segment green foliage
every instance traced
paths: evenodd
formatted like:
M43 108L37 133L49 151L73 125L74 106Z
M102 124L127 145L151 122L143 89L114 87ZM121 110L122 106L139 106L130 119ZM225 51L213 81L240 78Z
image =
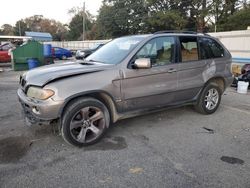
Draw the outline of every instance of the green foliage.
M250 26L250 8L246 8L241 10L240 10L234 14L228 17L227 22L223 24L220 26L220 30L226 31L237 30L243 30L247 29L248 26Z
M14 33L15 35L19 35L23 36L25 35L25 31L31 31L29 27L28 29L28 26L26 22L24 22L26 21L22 19L22 20L17 21L14 28Z
M161 30L183 30L187 22L180 14L178 11L175 11L171 10L165 13L163 12L158 12L153 15L155 16L150 17L148 20L149 26L151 27L151 31L153 32Z
M99 10L99 15L95 18L87 12L83 13L82 7L74 7L68 12L73 16L68 26L58 22L45 18L41 15L35 15L31 17L19 20L14 27L8 24L3 25L0 29L0 34L9 35L19 35L20 30L23 36L25 31L33 31L48 32L52 34L54 40L82 40L83 26L83 14L85 18L85 34L84 38L89 40L94 39L108 39L126 35L135 34L151 33L162 30L188 30L204 32L217 30L218 31L235 30L246 29L250 24L250 13L249 0L135 0L103 0L103 3Z
M99 15L97 18L97 22L98 36L100 38L110 38L115 36L116 37L129 34L144 33L145 31L146 23L148 15L147 14L147 9L144 5L144 0L139 0L135 1L131 0L112 0L108 1L104 1L104 5L100 8Z
M119 36L120 31L121 32L119 27L117 24L117 19L110 15L115 15L115 10L113 6L105 5L105 4L100 8L99 12L99 16L97 18L97 37L100 38L111 38L114 36Z
M51 34L54 40L58 41L65 40L67 31L67 28L63 24L52 19L49 19L45 18L41 15L35 15L30 17L23 19L25 20L20 20L22 34L25 34L22 32L26 31L45 32L47 32ZM19 34L19 26L17 22L16 25L16 30Z
M223 30L231 28L246 29L246 26L237 27L238 20L232 17L242 10L240 9L247 6L247 0L178 0L139 0L135 1L131 0L104 0L97 19L97 38L112 38L124 35L139 33L148 33L163 30L190 30L203 32L207 32L208 30L213 31L216 23L217 30ZM249 18L245 15L241 15L242 19L244 19L244 25L247 25ZM231 26L233 23L235 27Z
M2 35L13 35L14 33L14 28L9 24L4 24L3 26L2 24L0 31Z
M43 32L47 32L51 34L53 38L53 40L59 40L57 41L65 40L67 32L68 32L66 26L61 23L54 20L45 18L41 15L36 15L17 21L14 27L8 24L4 24L1 29L0 32L3 35L15 35L20 36L18 35L24 36L26 31Z
M78 8L75 8L69 11L71 12L69 13L73 14L73 18L71 20L69 24L69 30L67 38L69 40L82 40L83 28L83 11ZM85 40L88 36L88 34L91 30L94 23L92 16L87 12L84 14L85 20L85 30L86 32L84 38L85 36Z

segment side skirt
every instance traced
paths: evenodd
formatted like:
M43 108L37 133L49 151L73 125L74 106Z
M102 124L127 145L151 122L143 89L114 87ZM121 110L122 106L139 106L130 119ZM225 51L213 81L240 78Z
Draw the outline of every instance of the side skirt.
M134 117L148 114L156 112L164 111L165 110L177 108L179 107L192 105L196 104L196 100L192 100L190 101L180 102L171 104L164 106L159 106L154 108L150 108L139 110L131 111L123 113L119 113L118 116L118 117L115 121L114 119L114 123L119 120L130 118Z

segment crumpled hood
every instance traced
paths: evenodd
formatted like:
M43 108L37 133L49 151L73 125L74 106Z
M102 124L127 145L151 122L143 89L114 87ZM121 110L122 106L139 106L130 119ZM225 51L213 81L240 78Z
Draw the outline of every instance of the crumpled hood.
M74 62L67 62L65 63L64 63L49 65L37 68L29 71L25 73L22 77L25 80L26 84L24 85L34 85L43 87L45 85L57 79L64 78L62 77L67 77L84 74L87 74L95 72L102 71L106 69L108 69L114 66L115 65L110 65L98 63L94 63L93 65L76 63Z

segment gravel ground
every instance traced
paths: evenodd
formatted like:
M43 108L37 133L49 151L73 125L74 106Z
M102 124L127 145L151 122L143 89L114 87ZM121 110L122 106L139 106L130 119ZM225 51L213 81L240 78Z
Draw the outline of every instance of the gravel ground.
M238 94L231 88L227 89L222 99L222 104L215 114L206 116L196 113L190 106L151 114L120 121L113 126L103 140L96 145L80 149L67 145L58 134L54 133L53 128L49 126L37 127L28 127L24 125L20 106L18 102L16 92L18 85L18 79L20 72L7 71L0 74L0 187L119 187L181 187L185 188L192 187L250 187L250 94L246 95Z

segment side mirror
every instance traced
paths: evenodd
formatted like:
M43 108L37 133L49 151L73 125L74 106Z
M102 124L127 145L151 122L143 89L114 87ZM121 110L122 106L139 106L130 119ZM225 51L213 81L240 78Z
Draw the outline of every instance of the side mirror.
M146 69L151 68L151 62L150 58L139 58L141 59L136 59L134 65L135 68L142 69Z

